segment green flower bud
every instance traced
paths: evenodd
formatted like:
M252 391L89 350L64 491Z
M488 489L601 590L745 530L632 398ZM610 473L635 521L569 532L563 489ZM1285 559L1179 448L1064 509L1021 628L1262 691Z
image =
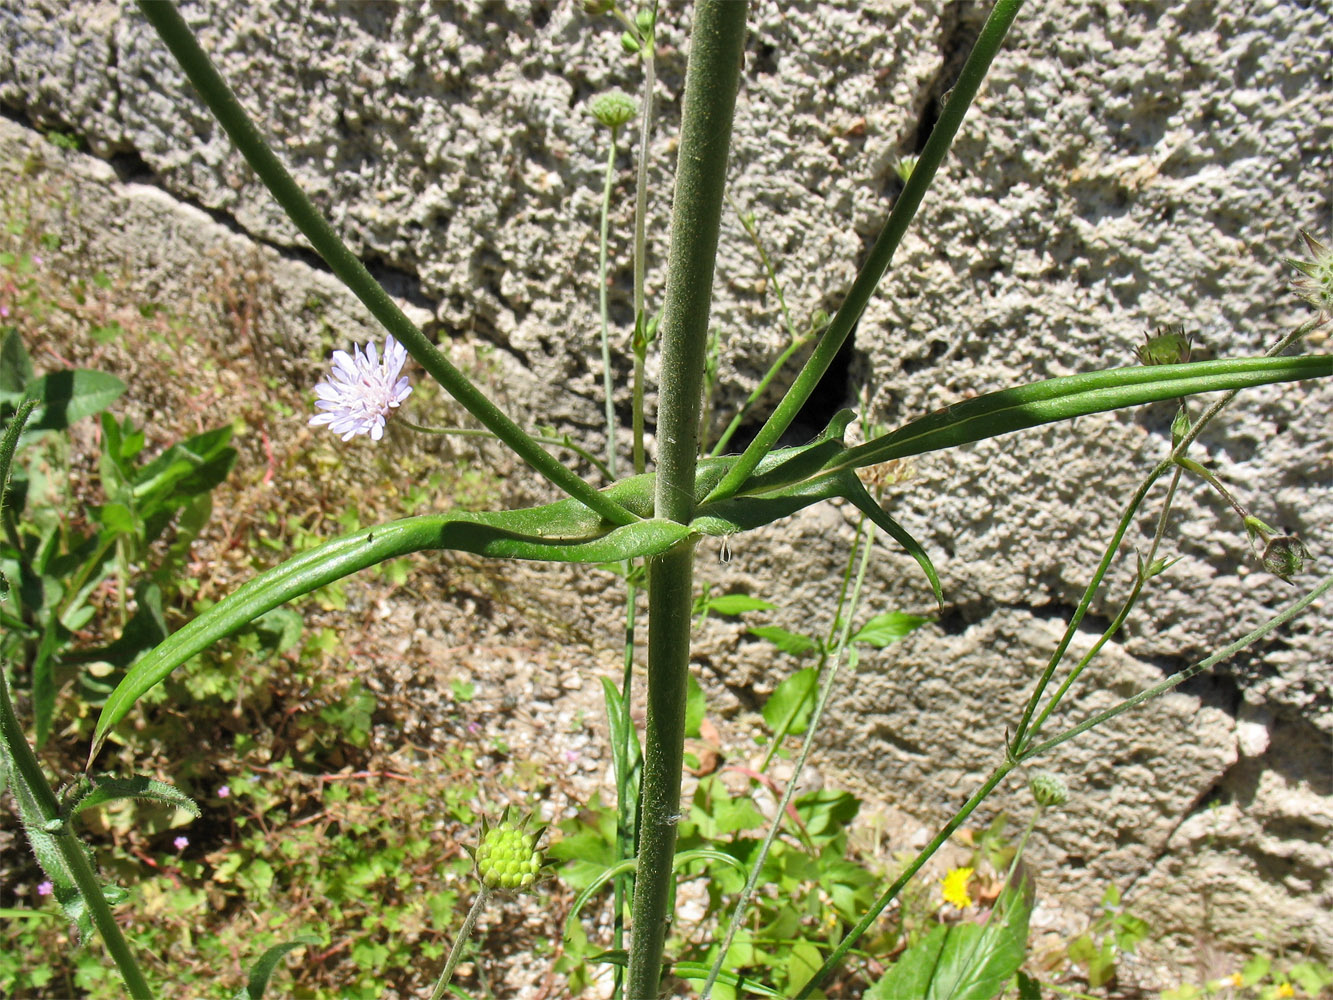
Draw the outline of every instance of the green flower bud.
M627 54L632 55L638 54L641 50L641 45L639 40L634 34L629 31L625 31L621 37L621 43L623 51Z
M1333 251L1303 230L1301 235L1311 255L1311 260L1284 258L1284 262L1300 271L1305 277L1293 281L1293 285L1304 299L1326 314L1333 315Z
M637 105L633 99L619 91L612 91L599 96L591 102L590 109L594 117L602 124L613 129L618 129L634 119L637 113Z
M1180 406L1171 426L1172 444L1173 449L1178 446L1190 430L1191 424L1186 408L1182 405Z
M1032 773L1029 778L1029 787L1037 803L1043 807L1056 807L1064 805L1068 799L1068 789L1066 783L1056 775L1045 771Z
M900 158L896 163L894 168L900 180L904 183L908 181L914 170L917 164L919 157L915 155L908 155Z
M636 15L635 22L641 34L644 38L648 38L652 36L655 23L654 11L651 7L647 7L640 10Z
M509 890L528 888L534 883L544 860L543 853L537 845L540 832L526 830L526 820L516 823L507 816L495 827L484 831L481 843L475 854L477 875L487 888Z
M1311 555L1308 548L1294 533L1277 535L1268 539L1262 558L1263 564L1266 570L1286 582L1291 583L1291 577L1303 570L1305 560Z
M608 13L614 8L615 4L614 0L582 0L581 6L584 13L589 16L597 16Z
M1136 349L1136 355L1144 366L1184 363L1190 360L1192 346L1190 338L1181 326L1174 329L1165 327L1159 329L1155 335L1145 334L1145 343Z

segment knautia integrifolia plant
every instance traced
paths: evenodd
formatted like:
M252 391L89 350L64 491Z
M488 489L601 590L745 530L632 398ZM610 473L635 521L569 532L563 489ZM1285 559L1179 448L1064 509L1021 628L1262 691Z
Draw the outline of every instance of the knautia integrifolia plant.
M1066 652L1152 486L1164 475L1194 474L1225 491L1217 477L1187 455L1191 444L1242 388L1333 375L1327 355L1288 356L1286 350L1328 318L1328 252L1307 237L1313 258L1296 263L1317 314L1260 357L1191 362L1187 333L1168 330L1146 340L1136 366L1043 380L971 398L884 433L867 427L860 445L843 443L854 413L844 410L807 445L777 447L852 331L889 266L1019 9L1019 0L997 0L919 156L899 168L903 189L836 314L801 326L786 318L792 346L779 363L813 340L810 356L758 433L738 456L701 441L701 410L721 346L708 328L731 130L746 30L746 3L700 0L693 10L663 304L658 316L645 302L645 163L653 117L656 10L628 13L612 0L596 0L584 9L622 20L624 53L642 64L645 86L640 101L618 95L593 101L590 111L608 131L611 163L620 132L638 117L640 133L634 243L634 474L617 480L608 321L602 296L608 451L601 466L615 482L596 489L542 446L572 443L530 433L500 409L423 335L354 256L281 165L171 3L144 2L141 8L216 118L301 232L386 329L385 340L338 351L310 421L342 437L380 439L412 390L402 373L408 354L493 436L567 496L558 502L526 509L416 516L355 532L304 552L245 584L135 661L101 709L88 759L90 772L107 737L143 695L197 653L279 605L387 559L426 549L452 549L493 557L619 566L627 585L626 632L634 630L635 591L646 586L649 607L646 724L639 734L630 719L633 642L627 641L623 683L605 687L617 791L616 859L581 897L613 885L614 934L603 959L616 968L615 995L641 1000L659 996L665 974L698 984L701 994L816 995L920 867L1006 777L1062 743L1163 692L1287 622L1333 585L1330 575L1267 624L1161 683L1059 733L1045 731L1057 707L1168 562L1160 555L1174 483L1122 608L1091 649L1070 668ZM840 668L856 655L857 643L885 646L925 621L892 613L854 624L876 533L884 532L916 560L938 601L943 595L930 556L869 490L859 473L878 467L870 487L883 482L886 463L1100 411L1182 399L1172 447L1128 502L1072 620L1005 739L992 773L893 883L874 892L847 933L816 950L818 960L775 987L732 960L732 941L745 922ZM860 512L863 525L826 638L810 640L820 659L787 709L771 719L777 735L804 734L804 743L764 844L746 860L708 848L677 852L692 621L696 618L694 555L699 540L750 532L815 504L841 499ZM102 885L72 823L76 811L118 796L150 794L188 807L170 788L133 779L88 779L63 797L51 791L17 721L7 688L0 684L0 727L6 765L31 845L74 922L99 932L134 998L155 995L111 913L116 892ZM1020 971L1031 899L1018 867L1021 845L988 922L907 952L870 995L905 996L922 983L948 982L951 996L991 997ZM698 862L741 866L744 877L706 962L664 962L677 870ZM470 916L443 969L422 970L443 997L467 934L491 895L540 889L541 849L536 831L505 817L475 845L477 891ZM1269 570L1290 579L1308 557L1303 542L1271 528L1233 501ZM649 468L644 443L645 356L660 351L655 455ZM15 409L0 445L0 479L6 476L23 427L43 400L33 398ZM1036 810L1024 836L1068 794L1058 779L1033 776ZM259 957L249 992L260 992L281 951ZM1226 394L1195 417L1182 400L1205 391ZM601 287L605 289L608 182L603 195Z

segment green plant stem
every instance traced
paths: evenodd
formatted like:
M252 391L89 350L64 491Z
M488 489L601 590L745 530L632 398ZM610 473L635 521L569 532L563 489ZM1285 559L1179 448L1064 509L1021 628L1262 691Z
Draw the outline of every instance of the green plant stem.
M94 872L79 842L64 823L60 832L52 836L67 869L74 880L90 916L121 975L130 996L138 1000L149 1000L153 995L117 923ZM17 719L4 674L0 669L0 738L8 751L7 756L31 798L46 822L60 820L60 806Z
M616 772L617 792L616 860L619 864L633 851L632 830L637 797L631 795L632 786L631 773L633 766L631 754L633 747L633 724L628 714L632 690L636 619L637 585L628 579L630 564L626 563L627 579L622 684L620 693L625 713L621 726L624 734L623 743L619 750L620 765ZM613 885L613 948L618 952L624 949L624 915L627 890L632 886L633 872L616 875ZM614 972L613 1000L619 1000L623 996L625 968L616 964Z
M810 331L803 335L798 334L793 323L783 288L772 263L759 237L756 227L738 210L742 225L759 255L764 269L777 297L789 339L789 345L770 366L758 384L732 418L727 427L711 449L710 456L717 457L722 454L747 414L791 358L808 344L816 331Z
M547 435L534 435L534 440L545 445L567 449L592 465L610 482L616 477L606 463L567 437L558 437ZM498 440L494 432L480 428L434 428L418 424L405 418L399 417L396 422L418 433L440 436L481 437Z
M599 305L601 324L601 336L600 343L603 367L604 402L607 440L606 453L606 463L611 480L616 479L616 423L610 345L608 291L608 246L611 198L617 149L615 128L610 128L611 137L606 164L601 207L599 242Z
M1183 456L1176 461L1180 467L1198 476L1215 489L1226 501L1243 521L1249 518L1249 513L1227 489L1214 474L1201 464L1189 458Z
M857 941L937 850L1017 765L1016 761L1006 759L995 768L986 780L925 847L848 933L831 953L794 1000L805 1000L841 962Z
M750 871L729 923L724 940L713 963L701 993L701 1000L708 1000L736 934L742 925L767 857L795 793L801 773L809 757L820 720L831 696L838 674L845 659L851 639L851 630L873 548L876 527L863 516L858 540L864 531L865 541L850 598L846 616L842 619L841 631L831 665L825 673L817 701L806 729L805 738L782 797L757 856L749 865Z
M1229 390L1216 400L1190 428L1172 450L1171 454L1153 469L1130 499L1099 565L1083 595L1057 647L1033 690L1019 724L1009 745L1011 755L1018 756L1030 741L1028 727L1040 701L1095 595L1098 591L1123 538L1146 495L1158 479L1181 458L1207 425L1235 399L1240 390ZM1297 327L1265 353L1265 357L1277 357L1319 325L1317 318ZM1058 705L1053 699L1041 714L1044 721Z
M762 459L773 448L814 391L866 307L876 287L890 263L922 201L1020 7L1022 0L997 0L992 9L908 181L896 201L885 224L840 308L790 389L732 469L710 493L705 503L734 496Z
M635 516L588 484L546 452L536 441L502 412L424 336L344 243L277 158L170 0L140 0L140 9L159 34L219 123L292 221L339 278L351 289L389 333L467 410L543 477L614 524L623 525L635 521Z
M473 932L477 920L489 899L490 891L486 886L482 885L455 939L443 969L431 995L431 1000L440 1000L445 994L456 967L461 959L466 944Z
M1043 742L1022 751L1018 759L1025 762L1142 703L1158 696L1189 679L1221 662L1252 643L1266 636L1292 619L1307 607L1333 588L1333 573L1322 579L1310 592L1264 624L1208 657L1153 686Z
M787 347L775 360L742 405L734 415L728 425L711 450L710 457L717 457L721 455L742 423L744 418L761 398L776 377L785 367L788 361L797 353L809 344L812 335L809 334L792 340Z
M693 517L702 375L733 113L743 52L747 4L724 0L703 0L695 6L684 97L663 321L655 516L687 524ZM672 864L679 807L692 609L693 542L688 540L649 563L649 659L638 873L635 885L628 985L629 1000L652 1000L657 996L673 885Z
M647 321L645 285L646 281L646 218L647 214L649 150L653 121L655 78L655 41L650 39L641 51L644 64L644 84L641 119L639 155L637 167L633 259L633 304L636 327L641 323L646 330ZM635 473L640 474L646 471L644 443L644 401L645 359L640 352L634 350L633 394L633 458Z
M1029 742L1037 737L1050 715L1061 702L1069 689L1106 644L1120 629L1140 597L1148 578L1144 575L1153 562L1162 541L1173 501L1180 479L1182 470L1178 466L1174 472L1147 558L1143 562L1144 570L1136 576L1134 584L1120 611L1094 644L1075 666L1025 734L1025 741Z

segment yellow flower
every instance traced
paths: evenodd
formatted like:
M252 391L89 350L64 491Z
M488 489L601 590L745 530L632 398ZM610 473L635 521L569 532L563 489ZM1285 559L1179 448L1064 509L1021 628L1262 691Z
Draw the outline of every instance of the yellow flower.
M1241 972L1236 972L1222 980L1223 984L1238 987L1244 985L1244 977Z
M1278 986L1277 990L1275 995L1280 998L1287 998L1294 997L1294 991L1289 983L1284 982Z
M951 869L942 881L942 894L944 899L960 910L972 905L972 900L967 891L968 883L974 871L971 867Z

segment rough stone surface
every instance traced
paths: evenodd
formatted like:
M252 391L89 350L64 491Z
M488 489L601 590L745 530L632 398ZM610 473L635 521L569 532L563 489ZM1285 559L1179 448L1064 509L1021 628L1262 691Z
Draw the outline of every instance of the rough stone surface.
M1309 313L1285 288L1298 227L1327 233L1333 184L1333 93L1327 49L1333 18L1324 4L1067 4L1049 0L1025 9L837 376L804 431L868 391L873 418L891 425L953 400L1020 381L1128 362L1146 327L1183 322L1207 357L1257 353ZM491 344L493 380L511 403L599 447L595 226L606 137L585 110L588 99L613 85L634 93L639 80L610 19L588 22L575 4L333 5L187 4L185 13L293 172L352 245L456 352ZM1205 936L1242 948L1257 929L1332 959L1333 713L1326 604L1185 688L1060 748L1049 760L1074 786L1063 824L1050 823L1035 860L1079 899L1113 878L1183 957ZM948 600L939 626L861 661L827 727L826 760L879 797L928 820L940 820L982 780L1088 580L1126 497L1169 444L1169 405L1014 436L918 460L916 478L888 490L890 509L934 553ZM200 105L146 23L128 6L0 1L0 106L24 124L76 133L118 173L66 156L106 234L86 247L90 259L132 260L163 293L188 281L222 236L263 260L276 304L267 333L283 338L293 377L312 379L310 356L367 331L365 313L334 286ZM838 302L898 190L893 163L914 151L980 20L971 6L872 4L830 9L762 3L754 9L730 171L736 204L754 212L797 323ZM1257 570L1237 519L1209 488L1184 483L1163 553L1177 558L1053 724L1099 710L1255 627L1297 592ZM1259 517L1299 532L1324 568L1333 549L1333 465L1328 434L1333 388L1323 384L1249 391L1194 450ZM706 544L700 570L716 587L757 593L781 603L775 624L824 631L854 528L850 513L826 506L731 543L728 563ZM723 337L718 412L742 401L784 343L776 295L734 214L726 218L715 319ZM709 622L700 638L698 668L720 711L754 709L791 666L734 622ZM652 144L649 301L659 303L687 26L669 17L660 28L659 125ZM542 578L571 585L552 605L578 632L594 636L615 613L604 578L560 570ZM612 310L623 343L629 323L630 152L618 158ZM870 606L930 611L929 597L909 559L886 553L871 569ZM1116 612L1153 525L1137 525L1073 646L1083 651ZM617 367L622 449L628 449L628 364ZM986 808L1024 812L1028 799L1016 781ZM19 146L30 132L6 122L2 141Z

